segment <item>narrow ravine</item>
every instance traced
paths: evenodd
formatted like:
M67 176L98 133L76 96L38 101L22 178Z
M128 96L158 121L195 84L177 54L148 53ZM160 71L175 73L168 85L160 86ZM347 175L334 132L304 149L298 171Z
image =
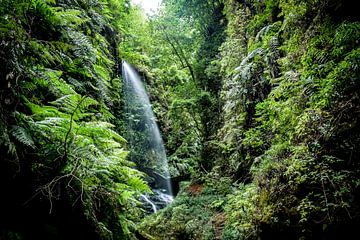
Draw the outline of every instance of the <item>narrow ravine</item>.
M359 234L360 216L360 15L355 1L342 0L17 0L0 0L0 240L271 240L275 239L298 240L325 240L352 239Z

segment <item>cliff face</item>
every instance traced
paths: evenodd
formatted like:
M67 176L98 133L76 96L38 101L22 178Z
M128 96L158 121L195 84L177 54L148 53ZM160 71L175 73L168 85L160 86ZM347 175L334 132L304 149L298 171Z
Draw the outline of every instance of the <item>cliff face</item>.
M165 0L163 9L155 16L147 17L127 0L2 0L0 4L0 134L0 239L222 239L340 239L358 231L360 211L360 149L360 100L359 96L360 56L360 24L357 9L347 1L323 0L245 0ZM171 205L144 219L139 196L150 190L143 179L145 175L136 169L133 162L141 163L147 152L151 157L151 147L144 145L130 149L134 162L129 161L126 140L120 135L126 135L123 118L123 93L120 69L120 57L135 65L145 80L155 114L164 137L172 178L180 182L180 192ZM150 138L145 141L150 146L153 142ZM132 137L144 139L141 134ZM129 136L137 133L128 131Z
M259 239L285 238L290 239L324 239L340 237L339 229L344 229L347 233L356 231L356 226L359 222L359 137L359 71L360 51L359 46L360 28L359 17L351 4L345 1L266 1L222 1L223 17L222 23L227 22L226 37L205 70L204 79L221 78L219 95L211 91L211 87L205 88L213 98L211 106L220 106L219 114L204 124L220 123L210 137L202 138L202 152L198 161L200 169L194 173L192 182L185 186L175 203L158 216L149 218L143 225L144 232L155 235L159 239Z
M359 139L359 129L358 122L359 114L358 83L359 71L357 67L359 60L359 24L357 16L352 14L351 6L344 2L278 1L266 1L251 8L240 6L238 11L250 13L246 27L247 47L240 64L224 83L223 94L224 104L223 111L225 119L223 128L219 131L220 141L227 146L227 157L222 168L246 184L233 195L225 209L230 215L227 221L229 230L234 229L249 230L266 239L272 236L283 235L293 238L326 238L340 226L355 226L358 222L357 218L359 190L356 181L359 172L357 143ZM246 195L253 195L250 201Z

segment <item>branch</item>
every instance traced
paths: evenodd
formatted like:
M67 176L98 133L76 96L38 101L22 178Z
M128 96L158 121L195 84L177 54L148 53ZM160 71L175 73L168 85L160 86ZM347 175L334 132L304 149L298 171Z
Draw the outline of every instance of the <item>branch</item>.
M169 43L175 54L179 59L181 63L182 67L184 67L188 68L192 78L195 83L195 75L192 67L184 53L184 52L181 47L181 45L173 36L172 38L175 43L175 44L172 42L171 38L167 32L165 27L164 26L160 26L160 28L164 33L166 39L168 43ZM178 47L180 49L177 49L176 44Z
M322 170L320 173L320 178L323 192L325 200L327 215L328 218L331 223L332 221L329 211L328 202L328 201L326 193L324 184Z
M180 54L177 50L175 46L172 42L164 26L160 26L160 28L164 33L165 37L167 41L170 45L173 51L177 57L178 57L183 68L186 68L187 67L184 63L182 58Z

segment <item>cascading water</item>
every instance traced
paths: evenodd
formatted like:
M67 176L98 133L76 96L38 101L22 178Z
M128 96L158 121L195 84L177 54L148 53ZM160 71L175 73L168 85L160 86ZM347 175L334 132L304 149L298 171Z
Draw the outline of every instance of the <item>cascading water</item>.
M157 212L157 208L155 204L147 197L149 196L142 194L144 195L141 195L142 200L143 200L151 206L152 212L156 213Z
M130 148L130 157L132 161L136 162L138 168L149 176L147 180L153 189L154 195L143 195L142 198L144 205L148 205L149 212L153 212L165 206L172 201L173 197L167 160L164 146L159 129L154 116L149 99L140 77L136 70L124 60L122 67L124 83L125 109L125 115L128 135L127 138Z

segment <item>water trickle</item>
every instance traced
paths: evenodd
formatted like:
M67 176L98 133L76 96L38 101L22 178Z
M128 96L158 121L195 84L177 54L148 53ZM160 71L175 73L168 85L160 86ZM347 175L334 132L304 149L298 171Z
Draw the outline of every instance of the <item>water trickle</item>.
M124 61L122 66L124 83L125 111L125 115L128 135L127 138L130 148L130 159L137 163L138 168L149 176L147 180L153 189L156 196L142 197L145 202L149 203L152 209L154 209L151 203L153 198L155 198L157 202L162 201L157 206L162 206L168 204L172 198L172 193L169 170L164 146L158 126L151 106L150 101L144 86L138 73L131 65ZM165 194L169 197L164 197Z
M153 213L156 213L157 212L157 208L155 204L149 199L147 195L142 194L141 197L143 200L151 206Z

